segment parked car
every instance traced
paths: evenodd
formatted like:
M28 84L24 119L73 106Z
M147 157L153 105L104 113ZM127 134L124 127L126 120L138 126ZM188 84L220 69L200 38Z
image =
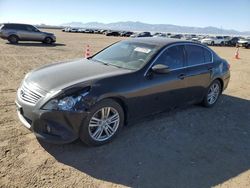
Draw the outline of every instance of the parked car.
M69 28L68 32L73 32L74 33L78 32L78 29L76 28Z
M242 47L249 48L250 48L250 37L246 38L243 38L238 41L237 44Z
M134 34L130 36L134 38L139 37L152 37L151 33L149 32L142 32L138 34Z
M154 37L166 37L168 36L164 33L158 33L153 36Z
M170 38L180 39L184 36L181 34L177 34L175 35L171 35Z
M94 30L92 29L85 29L85 33L94 33Z
M18 24L10 23L6 23L0 26L0 37L3 39L7 40L12 44L16 44L20 41L38 41L49 44L56 42L56 37L53 33L43 32L41 31L37 28L31 25L25 24Z
M64 32L70 32L68 31L72 28L69 27L67 27L61 30Z
M120 33L116 31L110 31L112 32L108 32L107 31L106 36L120 36Z
M96 34L101 34L101 30L99 29L95 29L94 32Z
M100 29L100 34L105 34L106 31L107 33L107 30L103 29L101 31Z
M230 76L229 64L209 48L203 45L186 41L163 38L155 38L135 38L119 42L110 46L93 56L87 59L82 59L70 62L54 64L36 69L26 75L17 93L16 101L19 119L26 127L35 132L36 136L49 142L64 143L73 141L79 137L84 142L89 145L99 145L104 144L112 140L122 128L125 123L129 122L133 119L141 118L154 113L191 103L202 103L205 107L210 107L214 106L223 90L227 88Z
M134 34L132 33L134 32L127 31L123 32L120 34L120 35L124 37L129 37Z
M231 37L233 38L229 38L231 39L227 41L226 40L225 45L230 46L236 46L236 45L240 39L239 37Z
M202 44L213 45L211 46L216 45L224 45L225 43L225 41L223 37L221 36L217 36L215 37L210 37L202 39L201 42Z

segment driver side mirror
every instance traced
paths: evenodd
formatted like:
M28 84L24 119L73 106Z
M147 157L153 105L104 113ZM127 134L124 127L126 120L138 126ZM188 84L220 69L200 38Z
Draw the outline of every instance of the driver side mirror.
M170 68L166 65L162 64L157 64L155 65L151 68L154 73L161 74L165 74L170 72Z

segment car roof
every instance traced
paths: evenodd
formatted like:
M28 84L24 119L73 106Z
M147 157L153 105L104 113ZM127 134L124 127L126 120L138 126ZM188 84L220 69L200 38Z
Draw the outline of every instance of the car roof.
M146 44L153 45L160 47L164 47L171 44L179 43L183 43L198 44L195 42L185 40L170 38L151 37L143 37L139 38L132 38L125 41L131 42L135 42L142 43Z
M31 24L27 24L17 23L4 23L1 25L29 25Z

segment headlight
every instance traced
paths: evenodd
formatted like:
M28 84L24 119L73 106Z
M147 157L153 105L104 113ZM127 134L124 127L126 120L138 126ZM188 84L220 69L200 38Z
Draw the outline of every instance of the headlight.
M53 99L46 103L42 108L44 110L54 110L71 111L78 111L83 109L84 108L83 99L89 92L88 91L84 91L86 92L75 95L67 96L60 99Z

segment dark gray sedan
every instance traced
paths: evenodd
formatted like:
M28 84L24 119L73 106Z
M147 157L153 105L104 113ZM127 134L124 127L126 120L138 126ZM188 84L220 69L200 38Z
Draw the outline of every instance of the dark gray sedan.
M200 103L207 107L212 107L217 101L223 90L227 88L230 76L229 64L208 47L201 44L174 39L160 38L135 38L113 44L95 55L87 59L82 59L70 62L49 65L35 70L27 74L18 90L16 101L19 118L25 126L34 132L36 136L47 141L61 143L70 142L80 137L81 140L90 145L100 145L108 142L112 140L126 123L133 119L137 119L158 112L166 110L186 104L195 103Z

